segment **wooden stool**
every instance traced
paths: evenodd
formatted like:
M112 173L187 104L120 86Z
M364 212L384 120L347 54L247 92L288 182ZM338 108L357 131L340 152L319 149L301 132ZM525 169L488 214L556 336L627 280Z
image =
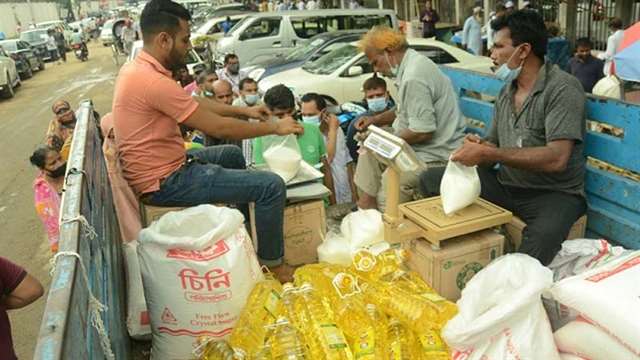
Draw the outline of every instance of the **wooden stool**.
M513 216L512 220L504 225L505 232L506 237L515 252L520 247L522 240L522 231L526 225L520 218ZM570 240L584 238L587 224L587 216L583 214L572 226L566 240Z

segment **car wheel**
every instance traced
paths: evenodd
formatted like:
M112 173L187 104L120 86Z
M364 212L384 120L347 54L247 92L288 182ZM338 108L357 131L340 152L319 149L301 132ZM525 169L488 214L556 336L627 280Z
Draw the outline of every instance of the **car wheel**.
M15 91L11 83L10 78L8 73L7 75L7 79L9 80L7 85L8 85L4 92L2 94L4 98L9 99L14 97L15 95Z
M33 72L30 66L29 66L25 72L24 73L23 79L24 77L24 79L28 79L32 77L33 76Z

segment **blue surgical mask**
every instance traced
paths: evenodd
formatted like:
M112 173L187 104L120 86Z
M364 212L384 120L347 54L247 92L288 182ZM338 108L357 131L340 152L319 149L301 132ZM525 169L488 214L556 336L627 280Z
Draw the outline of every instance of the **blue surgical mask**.
M507 64L511 61L512 57L518 52L518 47L510 57L508 61L501 65L495 72L495 76L500 79L508 83L510 83L517 79L522 69L522 62L517 68L513 69L509 68Z
M389 64L390 70L392 77L397 77L399 66L397 65L391 65L391 63L387 52L385 52L385 57L388 64Z
M258 94L246 94L248 95L244 95L244 101L245 101L247 105L255 105L258 101L260 98Z
M319 125L320 123L320 115L316 115L312 116L302 116L302 119L304 123L314 124Z
M387 101L386 97L379 97L375 98L367 99L368 106L369 110L377 113L385 110L387 106Z

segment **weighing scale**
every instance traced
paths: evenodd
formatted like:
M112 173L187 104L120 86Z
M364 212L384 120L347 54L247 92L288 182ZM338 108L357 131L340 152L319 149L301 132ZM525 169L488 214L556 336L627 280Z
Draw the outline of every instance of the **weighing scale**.
M371 124L363 146L374 155L378 161L387 166L386 202L386 208L383 216L385 240L392 245L416 238L423 238L431 243L432 247L436 250L440 248L440 242L451 238L508 223L512 217L512 213L482 199L450 216L444 214L440 197L435 197L399 204L400 182L400 172L416 171L424 167L409 144L402 139Z

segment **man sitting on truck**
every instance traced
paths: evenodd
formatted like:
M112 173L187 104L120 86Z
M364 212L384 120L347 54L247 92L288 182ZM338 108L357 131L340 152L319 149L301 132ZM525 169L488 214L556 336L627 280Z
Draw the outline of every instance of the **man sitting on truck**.
M585 96L580 82L557 66L544 63L547 39L542 17L534 11L520 10L495 20L491 25L496 32L491 58L498 69L495 75L506 82L495 103L493 124L484 140L469 134L460 148L453 153L451 159L468 166L481 165L478 169L481 185L481 197L511 211L528 225L523 230L521 247L517 250L536 258L543 264L548 264L558 252L572 225L586 210L584 187L585 159L583 155L585 127ZM430 169L420 177L424 191L431 194L438 193L442 169Z
M290 281L292 269L283 263L283 222L286 193L285 185L279 176L270 172L246 171L241 149L235 146L210 147L186 154L179 126L183 124L215 137L237 140L272 134L284 135L303 132L302 126L290 118L266 122L251 122L234 119L239 117L252 118L266 118L268 111L263 107L235 107L208 100L189 96L171 77L171 70L183 65L191 48L189 26L190 14L182 5L168 0L151 0L144 8L140 20L144 43L143 48L135 60L124 66L119 73L114 94L113 110L115 139L118 147L124 177L143 203L158 206L192 206L217 203L237 204L247 219L248 203L254 202L259 246L258 257L282 281Z

